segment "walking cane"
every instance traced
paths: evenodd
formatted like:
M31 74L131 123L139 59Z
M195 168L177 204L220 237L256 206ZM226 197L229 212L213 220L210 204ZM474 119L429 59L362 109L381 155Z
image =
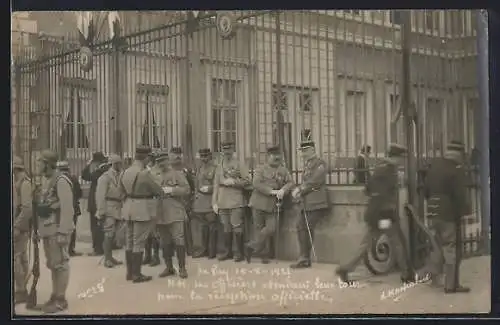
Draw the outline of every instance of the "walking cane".
M317 261L317 255L316 255L313 241L312 234L309 223L306 210L305 211L305 206L304 201L301 201L303 213L303 215L305 219L305 223L307 228L312 250L313 256L316 263Z
M275 237L275 243L274 247L275 253L275 259L278 260L279 258L279 246L280 240L279 236L280 232L280 214L282 205L282 201L283 200L279 199L276 202L276 218Z

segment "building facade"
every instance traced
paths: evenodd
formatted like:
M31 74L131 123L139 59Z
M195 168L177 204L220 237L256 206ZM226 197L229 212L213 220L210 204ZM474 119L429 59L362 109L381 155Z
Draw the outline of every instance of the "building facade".
M283 11L279 14L263 11L240 11L218 16L212 12L200 12L197 17L181 12L121 13L124 45L110 42L108 29L103 27L91 49L93 53L91 69L83 70L79 46L68 33L77 31L75 13L31 13L26 16L36 23L38 34L27 40L30 56L24 51L15 67L14 132L17 136L16 147L19 152L34 152L49 145L81 169L94 150L132 154L136 144L143 143L158 147L183 146L188 156L193 156L199 148L208 147L217 152L222 141L228 139L236 141L238 156L253 165L263 162L266 145L282 139L289 164L294 171L303 168L295 149L303 136L315 140L321 155L336 169L353 166L353 160L362 145L369 144L375 156L382 156L389 142L405 142L399 110L401 70L401 29L396 13L386 10L314 11ZM411 64L412 100L418 113L417 144L425 157L439 153L448 140L457 139L463 140L470 151L475 145L476 133L480 130L476 64L475 12L466 10L413 10L412 15ZM106 18L97 13L96 26L107 26ZM349 182L343 175L330 180L332 184Z

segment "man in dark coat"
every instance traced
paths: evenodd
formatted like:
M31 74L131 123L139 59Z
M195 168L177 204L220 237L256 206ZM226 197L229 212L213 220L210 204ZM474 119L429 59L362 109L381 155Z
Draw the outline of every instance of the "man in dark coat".
M366 184L370 175L369 168L368 159L371 152L371 146L367 145L364 145L361 149L359 154L357 158L356 157L355 172L355 183L358 184Z
M73 257L74 256L81 256L82 254L76 251L75 252L76 240L76 229L78 217L81 215L80 202L81 197L82 199L82 192L80 184L78 179L75 175L71 174L68 162L66 161L59 161L56 166L59 171L67 176L71 180L73 193L74 207L74 215L73 219L75 228L71 236L69 248L69 255Z
M103 240L104 238L102 230L99 226L96 216L97 207L96 206L95 196L97 185L97 180L106 170L99 168L102 164L106 162L106 159L102 152L95 152L89 164L84 169L81 176L83 180L91 182L88 197L88 205L87 209L89 213L92 237L93 251L92 255L103 255Z
M463 144L457 141L453 141L447 147L444 157L434 160L427 170L425 181L424 192L427 202L429 223L431 230L435 233L437 242L442 245L442 252L444 261L444 265L432 265L430 269L431 277L438 282L437 277L443 273L445 277L444 288L445 293L468 293L470 289L459 284L459 270L461 259L461 250L462 246L461 233L461 217L469 213L467 204L466 177L464 169L462 165L464 161L464 148Z
M401 271L401 281L404 283L414 282L413 272L409 258L405 239L400 224L400 219L397 213L399 184L398 179L398 166L402 164L407 151L405 147L395 144L390 144L388 152L388 157L376 166L374 171L366 186L366 193L369 197L368 205L364 215L367 229L362 241L355 255L346 263L340 265L336 271L337 274L343 282L349 282L348 274L355 269L366 253L375 234L377 234L382 224L389 225L384 227L390 241L396 257L398 265Z

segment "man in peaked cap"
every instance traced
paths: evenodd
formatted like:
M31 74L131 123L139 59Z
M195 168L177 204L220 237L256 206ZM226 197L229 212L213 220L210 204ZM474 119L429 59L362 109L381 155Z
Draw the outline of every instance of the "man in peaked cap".
M179 160L178 154L172 153L171 149L170 154L164 153L162 156L159 164L162 170L161 179L161 185L165 194L161 199L161 205L158 220L158 230L160 235L166 267L159 277L164 277L176 274L172 262L174 251L177 257L179 269L179 277L184 278L188 277L186 266L185 222L187 218L185 199L192 192L182 167L182 160Z
M30 178L27 176L23 162L21 157L13 156L13 184L14 188L12 193L14 213L13 236L14 273L15 291L14 299L16 304L27 302L28 295L25 280L29 272L28 249L28 245L30 233L30 222L33 216L32 201L32 190Z
M193 196L195 189L194 173L191 169L187 167L183 160L183 152L181 147L172 147L170 150L170 155L171 167L181 170L184 174L189 184L191 190L190 194L184 197L186 212L188 216L184 224L184 230L186 250L189 257L192 255L193 245L191 226L192 205L193 201Z
M68 253L71 234L74 230L74 225L73 221L74 213L74 203L72 186L72 182L67 176L56 171L57 155L53 152L45 149L38 160L38 169L43 178L41 189L41 193L37 207L37 215L40 220L39 225L39 235L42 239L47 261L47 266L52 273L53 291L49 300L44 305L40 306L43 312L48 313L53 313L68 309L68 303L65 296L70 276L69 255Z
M157 213L158 202L157 198L164 196L161 186L156 183L150 172L146 167L148 160L148 156L151 152L151 148L146 146L138 146L136 150L134 163L123 174L121 181L122 190L125 194L126 198L122 210L127 222L126 258L127 274L126 279L135 283L139 283L152 280L151 276L142 275L141 270L145 243L149 235L154 231Z
M443 157L434 159L428 168L424 183L424 194L427 201L429 226L439 240L438 241L442 246L444 265L437 265L438 261L433 261L433 265L429 265L429 272L434 282L439 286L439 278L444 272L444 293L468 293L470 289L460 285L459 276L459 270L461 259L462 242L461 237L461 218L470 211L467 202L466 179L465 172L462 166L464 159L464 145L459 141L450 141Z
M292 191L292 197L297 201L301 202L301 213L296 225L300 251L300 255L298 261L290 266L293 268L307 268L311 266L311 254L313 247L315 228L319 221L327 215L329 211L329 202L328 193L326 187L326 177L328 170L326 162L316 154L315 143L309 139L302 141L299 148L300 154L304 162L303 178L302 183Z
M97 186L97 182L99 178L105 171L100 167L103 163L107 163L107 159L102 152L94 152L91 160L83 170L81 176L83 180L90 182L90 186L88 194L88 205L87 209L89 213L91 230L93 251L92 255L98 256L103 255L103 243L104 237L97 218L96 215L97 208L95 195Z
M71 235L69 250L69 255L72 257L77 256L81 256L82 254L75 251L76 243L76 227L79 215L81 215L80 200L82 197L82 192L80 184L78 178L74 175L71 174L69 165L67 161L58 161L56 166L59 171L67 176L71 180L73 192L73 197L74 201L73 203L74 207L74 211L75 211L73 220L75 227L74 231Z
M257 170L253 180L253 187L254 189L250 198L249 206L252 208L254 225L256 230L255 238L246 245L246 254L247 262L251 262L252 253L265 250L262 255L262 262L266 265L269 261L269 256L270 250L269 243L278 226L277 213L279 213L277 204L281 204L284 196L290 192L294 184L291 174L283 165L283 158L279 146L272 146L267 149L268 159L267 163Z
M217 167L212 158L212 154L209 148L199 149L199 154L201 163L196 172L195 185L195 190L193 206L193 221L192 219L193 230L194 258L205 257L212 259L216 257L217 249L217 217L213 210L211 205L213 190L213 184L215 175L215 171Z
M99 220L104 234L103 248L104 252L104 266L108 268L113 268L114 266L123 264L122 262L115 259L112 254L113 242L116 230L120 226L123 221L121 210L123 198L123 193L119 183L122 166L122 160L120 156L113 154L109 158L108 163L112 166L99 177L96 190L96 199L97 211L96 216Z
M247 205L245 194L245 189L252 184L247 166L234 157L234 143L228 140L222 144L223 157L220 163L217 167L214 182L214 191L212 197L212 206L215 213L218 214L223 225L225 253L218 260L227 260L233 258L233 234L236 244L236 254L234 257L234 262L240 262L244 260L244 221L245 209Z
M366 184L370 174L369 169L368 159L370 155L371 151L371 146L367 145L364 145L361 149L356 160L355 169L356 167L355 178L355 183L360 184Z
M368 204L364 217L367 228L362 241L355 255L346 263L340 265L336 271L342 281L349 282L348 274L354 270L363 258L375 234L378 234L379 224L379 220L390 220L391 227L385 231L394 250L398 265L401 271L401 281L404 283L414 282L413 272L409 258L405 238L400 225L400 220L397 213L399 185L398 176L398 167L404 163L407 150L405 146L390 143L386 158L375 167L373 174L366 185L366 192L369 197Z

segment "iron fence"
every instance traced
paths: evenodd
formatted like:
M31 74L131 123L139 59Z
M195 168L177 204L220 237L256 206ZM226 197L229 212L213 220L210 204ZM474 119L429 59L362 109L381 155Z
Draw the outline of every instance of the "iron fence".
M173 12L155 13L155 19L125 20L124 36L111 40L99 40L90 46L92 56L81 55L79 43L68 37L61 39L44 37L36 39L36 51L16 58L13 70L13 132L15 153L32 162L43 148L52 148L68 161L77 176L95 151L132 155L135 145L141 143L157 147L182 146L189 161L193 161L198 148L208 147L217 152L222 140L234 140L238 156L253 168L264 161L266 145L278 142L284 151L287 165L299 183L303 166L295 149L302 138L314 139L319 153L330 165L328 180L330 185L353 185L355 160L362 146L371 145L370 165L383 156L389 142L405 143L400 105L401 33L397 12L386 10L312 10L307 11L252 11L202 12L197 18ZM475 148L480 130L476 69L476 12L468 10L412 10L411 66L412 98L418 116L415 146L424 160L441 154L446 142L453 139L463 140L469 153ZM475 182L471 196L479 208L479 187ZM150 20L161 21L160 26L143 27ZM477 212L472 219L481 228L480 216Z

